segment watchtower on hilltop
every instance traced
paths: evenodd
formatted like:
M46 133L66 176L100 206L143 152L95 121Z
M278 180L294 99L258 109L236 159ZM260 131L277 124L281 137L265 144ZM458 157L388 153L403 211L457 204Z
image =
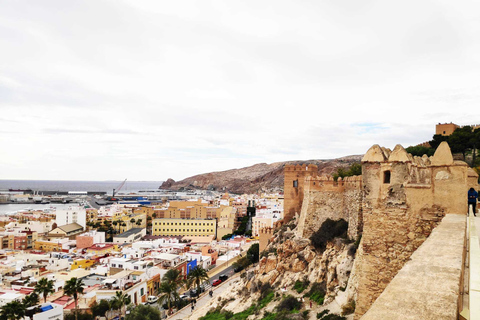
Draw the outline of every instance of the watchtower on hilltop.
M301 165L285 165L284 170L284 196L285 194L284 203L284 222L288 222L294 217L295 213L300 213L304 197L304 182L306 177L316 176L318 173L318 167L313 164L305 164Z

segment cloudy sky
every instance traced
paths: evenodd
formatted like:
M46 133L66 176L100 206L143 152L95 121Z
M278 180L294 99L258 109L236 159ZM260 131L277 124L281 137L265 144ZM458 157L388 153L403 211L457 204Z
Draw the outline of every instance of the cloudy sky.
M392 148L398 143L406 147L431 139L436 123L451 121L460 125L480 123L480 2L476 0L404 1L367 0L267 1L179 1L145 0L37 1L1 0L0 8L0 179L164 180L170 177L177 180L196 174L287 160L325 159L363 153L375 143Z

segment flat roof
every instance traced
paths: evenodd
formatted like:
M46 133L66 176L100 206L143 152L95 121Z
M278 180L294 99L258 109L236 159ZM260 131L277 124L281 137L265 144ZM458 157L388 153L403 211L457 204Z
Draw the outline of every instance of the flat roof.
M114 236L117 238L126 238L132 235L140 233L144 228L133 228L121 234Z

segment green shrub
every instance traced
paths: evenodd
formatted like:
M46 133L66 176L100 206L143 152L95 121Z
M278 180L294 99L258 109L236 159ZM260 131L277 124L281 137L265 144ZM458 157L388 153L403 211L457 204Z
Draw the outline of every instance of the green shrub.
M325 295L326 293L326 287L325 282L315 282L310 289L304 296L309 298L313 301L320 305L323 304Z
M354 300L350 300L347 304L342 307L342 315L347 315L351 314L355 311L356 305Z
M328 314L329 314L329 310L327 309L323 310L322 312L318 313L317 312L316 318L319 319L324 318L322 317Z
M311 243L314 247L322 252L325 250L327 242L330 241L336 237L346 237L346 233L348 228L348 224L345 220L341 219L336 221L330 219L326 219L328 220L324 221L318 231L314 232L310 237Z
M320 319L323 320L346 320L346 317L341 316L334 314L329 314Z
M294 290L295 290L299 293L303 292L308 286L309 285L309 281L307 280L304 282L297 280L294 285Z
M289 295L282 300L277 307L277 310L280 311L289 311L298 310L301 308L302 304L298 299L290 295Z

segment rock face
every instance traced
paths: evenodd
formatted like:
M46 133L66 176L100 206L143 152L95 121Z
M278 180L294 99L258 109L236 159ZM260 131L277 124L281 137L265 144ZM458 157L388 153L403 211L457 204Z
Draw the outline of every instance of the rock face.
M279 191L283 189L284 181L284 176L283 167L287 164L313 164L317 165L319 174L331 174L341 167L347 167L353 163L359 162L362 156L357 155L353 156L349 156L332 160L320 160L298 161L280 162L269 164L263 163L239 169L208 173L193 176L176 182L170 178L159 187L162 189L174 190L187 189L208 189L220 191L226 191L239 194L246 193L251 193L261 191Z
M326 250L322 253L317 252L311 244L309 239L301 238L294 238L292 233L285 235L287 232L279 231L271 244L265 250L273 252L260 260L259 265L255 271L256 275L254 279L262 283L270 283L272 286L282 288L286 286L290 287L298 280L308 279L310 283L320 282L326 283L326 303L332 301L340 289L345 290L353 267L354 257L350 248L354 244L348 244L339 239L333 242L327 244ZM355 293L354 290L357 287L352 287L352 297Z

